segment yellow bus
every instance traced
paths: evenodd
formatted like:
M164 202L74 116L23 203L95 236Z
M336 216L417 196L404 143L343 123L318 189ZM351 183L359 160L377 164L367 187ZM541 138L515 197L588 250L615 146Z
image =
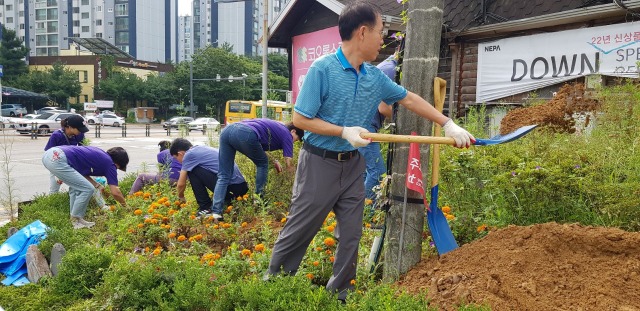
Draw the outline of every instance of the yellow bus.
M227 125L247 119L262 118L262 101L230 100L226 102L224 124ZM292 105L282 101L267 100L267 118L278 121L285 122L291 121Z

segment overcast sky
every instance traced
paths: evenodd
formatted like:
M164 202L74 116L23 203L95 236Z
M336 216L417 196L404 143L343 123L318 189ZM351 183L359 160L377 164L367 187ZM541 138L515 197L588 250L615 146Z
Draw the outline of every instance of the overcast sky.
M180 16L189 15L191 15L191 11L190 13L191 8L191 4L192 0L178 0L178 12Z

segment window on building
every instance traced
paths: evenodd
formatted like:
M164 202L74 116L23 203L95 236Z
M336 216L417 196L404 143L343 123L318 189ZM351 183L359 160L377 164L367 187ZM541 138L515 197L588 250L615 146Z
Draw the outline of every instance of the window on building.
M102 38L102 33L96 33L95 36L97 38Z
M82 0L81 3L83 5L89 5L89 0Z
M127 18L116 18L116 22L115 29L117 31L125 31L129 30L129 19Z
M49 21L51 22L47 22L47 32L51 33L56 32L58 32L58 22L56 21Z
M116 32L116 39L115 41L116 45L124 45L129 43L129 33L127 32Z
M47 9L36 9L36 21L45 20L47 19Z
M58 12L57 8L53 8L51 9L47 9L47 19L50 20L57 20L58 18Z
M102 12L102 6L96 6L95 9L97 12Z
M20 24L19 27L19 29L23 30L24 28L25 30L25 25L24 24Z
M87 83L88 81L88 71L77 71L78 73L78 78L80 83Z
M128 4L116 4L115 9L115 15L118 16L128 16Z
M5 11L12 11L13 9L13 5L6 5L5 9L7 10Z
M45 35L36 35L36 46L43 46L47 45L47 36Z
M73 21L73 26L75 27L79 27L80 25L80 21L76 20L77 21Z
M59 52L57 47L52 47L47 49L48 51L48 55L51 56L58 56Z
M82 32L83 32L87 33L90 32L90 27L88 26L82 26Z
M84 12L82 13L81 14L81 18L84 19L89 19L89 14L88 12Z
M56 34L49 34L51 35L47 35L47 45L53 46L54 45L58 45L58 35Z
M78 13L80 12L79 7L73 7L73 13L77 14Z
M48 49L46 48L36 48L36 56L47 56L47 53Z
M10 24L13 23L13 17L7 17L6 19L6 23Z
M102 24L102 20L101 19L97 19L95 22L96 26L101 26Z
M84 100L85 104L87 102L89 102L89 96L87 95L83 95Z
M19 11L19 17L24 17L24 11Z
M51 7L52 6L56 6L58 5L57 0L47 0L47 6Z

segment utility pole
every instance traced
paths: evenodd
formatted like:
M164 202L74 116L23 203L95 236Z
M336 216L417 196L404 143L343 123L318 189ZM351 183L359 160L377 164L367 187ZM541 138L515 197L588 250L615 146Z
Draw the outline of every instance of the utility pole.
M268 26L268 17L269 7L268 0L262 0L264 13L263 18L263 25L262 46L263 48L262 63L262 114L263 118L267 117L267 94L268 64L268 60L267 56L268 48L268 33L269 35Z

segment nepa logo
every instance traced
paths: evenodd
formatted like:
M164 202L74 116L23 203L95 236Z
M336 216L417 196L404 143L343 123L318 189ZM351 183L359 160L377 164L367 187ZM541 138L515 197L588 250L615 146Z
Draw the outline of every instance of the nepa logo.
M501 51L500 50L500 46L498 45L494 45L492 46L485 46L485 52Z

